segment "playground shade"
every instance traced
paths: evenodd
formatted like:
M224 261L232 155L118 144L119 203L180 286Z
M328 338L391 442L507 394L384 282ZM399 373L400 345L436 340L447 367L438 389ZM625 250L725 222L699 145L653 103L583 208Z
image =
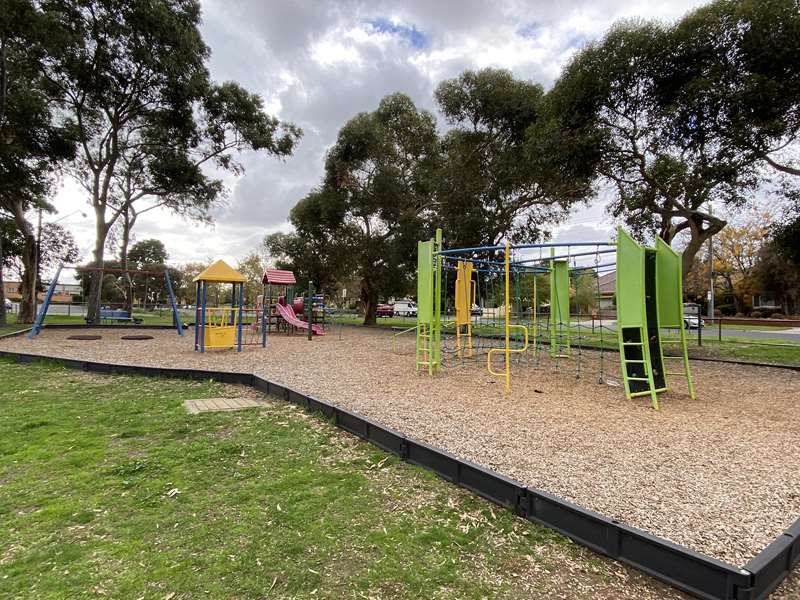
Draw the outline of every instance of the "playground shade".
M241 283L246 282L246 277L241 274L222 260L218 260L212 264L193 279L194 283L200 281L226 283Z
M262 280L262 284L288 285L292 285L296 284L296 280L293 271L276 269L267 269L264 274Z

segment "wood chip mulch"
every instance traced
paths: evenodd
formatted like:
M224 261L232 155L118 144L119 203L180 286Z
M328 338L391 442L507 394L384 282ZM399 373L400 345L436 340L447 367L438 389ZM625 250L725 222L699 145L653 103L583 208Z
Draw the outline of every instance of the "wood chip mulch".
M503 394L503 384L485 370L485 355L476 361L454 362L436 377L414 373L413 337L401 337L400 354L393 354L387 331L346 328L340 341L337 333L307 341L304 335L270 335L267 349L247 346L240 354L228 349L195 354L191 329L182 339L173 331L153 331L153 338L134 345L112 337L91 345L72 342L68 330L46 330L33 340L22 337L0 340L1 349L54 356L128 364L251 372L354 411L425 442L630 525L738 566L744 564L800 516L800 374L786 370L707 363L692 363L698 400L691 401L682 382L661 397L661 412L652 411L646 399L627 401L618 385L619 358L615 353L604 356L607 383L597 384L598 354L582 352L580 378L576 378L577 357L555 361L530 359L514 365L511 394Z

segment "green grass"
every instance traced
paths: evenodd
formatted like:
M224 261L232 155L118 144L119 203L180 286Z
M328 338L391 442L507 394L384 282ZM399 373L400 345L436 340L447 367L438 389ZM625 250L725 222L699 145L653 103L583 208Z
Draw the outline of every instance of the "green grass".
M0 597L31 598L111 597L116 598L424 598L547 597L578 578L588 597L616 597L613 586L640 585L650 593L667 588L581 549L556 533L527 522L337 430L333 426L280 401L258 410L188 416L182 406L182 400L243 393L240 389L215 383L94 375L43 363L24 366L0 360L0 522Z
M165 308L159 316L159 312L142 312L134 311L134 317L141 318L144 325L172 325L172 312ZM44 324L61 324L86 325L85 317L76 315L46 315ZM16 319L17 315L9 313L7 316L7 325L4 327L0 327L0 334L9 333L30 327L30 324L17 324Z

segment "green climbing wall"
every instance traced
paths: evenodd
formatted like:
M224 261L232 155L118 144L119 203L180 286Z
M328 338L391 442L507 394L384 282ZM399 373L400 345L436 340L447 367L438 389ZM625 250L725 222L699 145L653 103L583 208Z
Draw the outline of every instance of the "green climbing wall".
M657 238L656 245L656 279L658 317L659 327L677 328L681 327L683 318L682 299L682 265L681 256L677 253L665 242L661 238Z
M434 299L433 288L434 279L433 274L433 263L434 241L418 242L418 275L417 298L417 320L418 324L422 324L431 325L433 318L433 301Z
M644 261L645 253L644 248L640 246L622 229L618 228L617 250L616 301L617 323L618 327L640 327L644 325L645 315L644 308Z

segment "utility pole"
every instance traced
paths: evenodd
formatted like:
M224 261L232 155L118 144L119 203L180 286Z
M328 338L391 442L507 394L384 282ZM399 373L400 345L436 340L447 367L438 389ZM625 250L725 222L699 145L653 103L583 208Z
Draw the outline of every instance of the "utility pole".
M42 218L42 208L38 208L38 222L36 244L36 250L33 287L32 304L32 314L36 317L38 305L38 286L40 269L41 257Z
M708 304L708 318L713 321L714 315L714 306L715 302L714 285L713 260L713 235L709 237L708 260L708 275L709 281ZM709 215L713 215L713 205L709 202Z

